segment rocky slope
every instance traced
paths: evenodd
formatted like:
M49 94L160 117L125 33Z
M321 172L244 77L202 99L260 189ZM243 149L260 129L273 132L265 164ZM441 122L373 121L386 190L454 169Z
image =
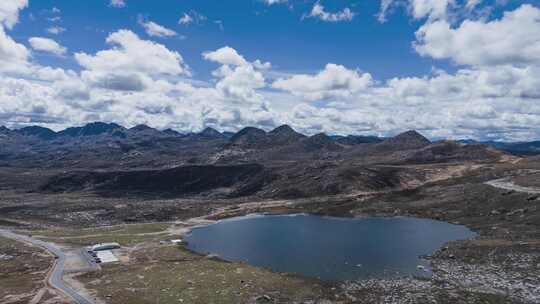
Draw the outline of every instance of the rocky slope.
M229 197L245 196L257 192L266 183L272 180L272 176L260 165L251 165L221 166L186 166L169 169L159 170L102 171L77 171L61 174L52 178L39 188L44 192L69 192L89 190L107 196L120 196L129 195L152 196L156 195L163 197L172 196L176 197L203 193L207 196L217 195Z
M268 132L257 128L247 127L234 134L225 134L211 128L192 134L181 134L172 130L159 131L143 124L128 129L116 124L98 122L57 132L39 127L29 127L18 130L0 129L0 166L52 169L64 168L65 173L55 176L42 184L39 190L46 192L68 192L89 191L108 196L131 195L150 195L182 197L202 196L223 197L257 196L267 198L292 198L367 192L379 192L421 184L428 180L431 173L414 166L434 164L459 164L465 162L496 162L506 155L487 146L475 144L467 145L449 141L432 143L416 131L408 131L391 138L329 136L323 133L309 136L298 133L289 126L284 125Z

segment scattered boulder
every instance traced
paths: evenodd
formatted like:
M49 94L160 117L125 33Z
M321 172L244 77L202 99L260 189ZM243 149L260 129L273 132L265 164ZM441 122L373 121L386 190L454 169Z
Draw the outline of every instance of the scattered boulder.
M259 304L266 303L272 303L274 302L272 298L270 296L266 295L262 295L257 297L256 296L255 303Z

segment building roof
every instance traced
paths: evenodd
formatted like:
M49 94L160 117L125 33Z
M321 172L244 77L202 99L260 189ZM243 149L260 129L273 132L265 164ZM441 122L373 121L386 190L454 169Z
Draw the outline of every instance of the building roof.
M104 243L96 244L92 246L91 247L92 250L106 249L115 248L119 248L121 247L120 244L119 244L115 242L111 242L109 243Z
M109 250L103 250L105 251L101 251L97 252L97 257L102 261L100 262L105 263L116 262L120 260Z

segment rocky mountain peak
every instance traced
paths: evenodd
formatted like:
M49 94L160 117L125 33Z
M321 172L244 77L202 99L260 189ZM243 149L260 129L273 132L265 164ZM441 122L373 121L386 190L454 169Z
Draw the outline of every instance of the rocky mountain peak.
M20 129L16 131L18 133L22 135L29 136L35 136L42 139L47 140L54 139L57 135L57 133L50 129L38 126L29 126Z
M211 138L219 138L223 137L223 134L216 130L216 129L209 127L208 127L199 133L200 136Z
M327 134L323 133L318 133L308 138L307 141L314 143L327 144L332 143L333 141Z
M296 134L296 132L293 128L288 125L284 124L286 125L282 125L269 132L269 134Z
M144 124L140 124L135 126L129 129L132 131L136 131L139 132L141 131L156 130Z
M410 130L399 134L396 136L383 141L383 144L388 145L392 145L399 149L412 149L424 147L432 143L428 139L416 131L414 130Z
M170 128L163 130L162 132L168 135L173 136L177 136L181 135L181 133L177 131Z
M92 122L94 123L89 123L82 127L74 127L68 128L58 133L60 135L65 135L74 137L79 136L92 136L99 135L107 133L111 133L116 130L123 130L124 128L118 124L112 123L96 122Z
M245 127L236 133L231 139L232 142L234 142L245 139L252 140L263 138L266 136L266 132L264 130L253 127Z
M321 149L332 150L340 150L341 146L336 143L331 137L324 133L318 133L303 140L304 145L305 145L308 150L317 150Z
M304 135L297 132L289 126L287 125L283 125L271 131L267 134L270 136L272 143L277 144L285 144L293 142L306 137Z

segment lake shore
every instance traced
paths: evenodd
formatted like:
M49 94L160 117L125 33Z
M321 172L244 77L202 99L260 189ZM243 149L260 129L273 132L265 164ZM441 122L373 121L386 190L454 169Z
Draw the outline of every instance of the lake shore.
M209 277L213 269L221 269L220 275L239 279L226 279L221 291L242 302L249 303L270 298L276 303L316 303L325 300L336 303L396 301L400 303L414 303L433 300L439 303L534 303L538 298L540 282L539 255L540 251L537 198L531 194L495 188L484 183L484 179L467 178L448 181L439 181L413 189L378 193L363 193L289 200L204 200L140 201L125 199L98 198L92 195L40 195L40 204L61 200L69 206L88 206L89 202L94 202L96 206L115 206L115 214L121 215L128 208L151 214L150 222L155 222L155 216L160 216L158 223L144 223L144 217L130 225L118 225L118 219L99 222L102 228L70 229L77 224L85 224L84 220L72 221L69 215L55 223L35 216L44 216L31 208L26 215L6 218L8 225L16 222L18 229L45 229L47 237L77 246L104 241L118 241L126 246L126 257L121 264L104 267L101 272L88 273L78 277L85 287L109 303L146 303L152 298L161 298L165 304L179 295L189 303L200 303L201 297L208 296L205 292L205 282L217 283ZM251 267L240 263L230 263L195 254L175 246L164 245L159 242L181 237L193 227L252 213L273 214L302 213L346 217L383 216L410 216L434 219L467 226L480 235L474 240L448 243L429 258L434 275L431 279L405 278L386 280L367 280L336 284L327 284L313 280ZM199 270L183 276L180 282L167 271L172 267ZM185 295L178 289L159 288L163 282L173 282L191 293ZM170 206L183 206L180 216L159 211ZM117 282L111 286L124 291L119 294L111 290L110 282ZM280 285L282 281L292 283L293 289ZM257 274L244 281L245 272ZM199 282L196 276L205 272L205 279ZM31 201L38 198L29 193L24 195ZM137 277L136 284L127 279ZM148 276L155 279L147 282ZM44 210L54 212L54 208Z

